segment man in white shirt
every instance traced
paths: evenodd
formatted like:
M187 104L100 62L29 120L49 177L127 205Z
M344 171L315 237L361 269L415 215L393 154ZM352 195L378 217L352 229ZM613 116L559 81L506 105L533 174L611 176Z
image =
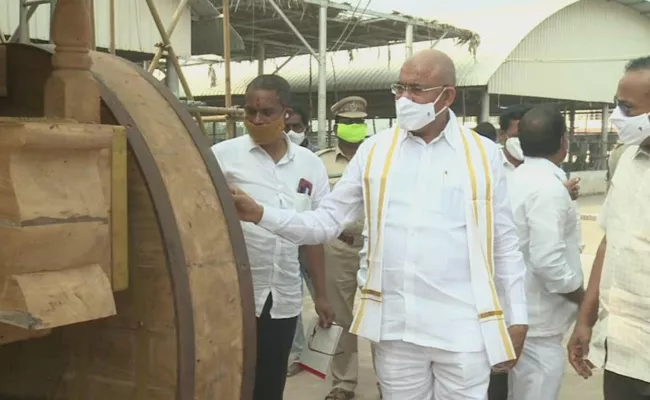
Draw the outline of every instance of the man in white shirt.
M585 378L591 376L594 365L604 368L604 400L650 400L650 217L647 206L650 195L650 56L631 61L626 67L625 74L619 82L616 98L618 105L610 118L619 133L619 139L628 147L620 157L610 188L599 218L599 222L605 233L595 257L588 286L571 339L568 344L569 360L576 371ZM592 329L598 320L598 325L592 339Z
M580 255L580 228L572 200L565 186L566 174L559 166L565 158L567 147L565 119L559 111L548 107L536 107L529 111L519 122L519 138L526 161L514 171L509 190L515 223L519 232L520 246L527 266L526 281L529 321L529 331L519 362L509 373L509 400L558 400L565 362L562 339L574 321L583 292L583 278Z
M392 85L399 127L379 133L366 140L350 162L341 180L315 211L299 213L260 206L250 199L240 187L233 187L233 196L241 219L251 221L296 243L324 243L337 237L346 226L365 215L365 241L359 274L362 298L350 331L375 342L376 369L384 398L388 400L484 400L487 393L491 367L505 371L514 365L525 337L528 322L524 286L525 269L511 213L499 150L493 142L459 126L454 114L449 108L455 97L455 66L448 56L436 50L423 50L407 60L401 70L399 83ZM507 309L501 309L495 286L505 294ZM509 315L511 325L506 327L504 313Z
M228 182L244 189L258 202L268 207L298 211L314 209L329 191L328 177L323 163L309 150L293 143L283 132L285 116L290 112L290 87L286 80L276 75L262 75L255 78L248 86L245 99L246 127L250 134L216 144L212 149ZM255 296L257 323L257 358L254 400L282 400L289 354L296 327L296 321L302 307L302 281L298 258L298 246L287 241L251 223L243 222L242 227L250 261ZM327 300L324 271L323 247L319 245L305 247L306 261L315 291L315 304L322 326L330 326L333 316Z

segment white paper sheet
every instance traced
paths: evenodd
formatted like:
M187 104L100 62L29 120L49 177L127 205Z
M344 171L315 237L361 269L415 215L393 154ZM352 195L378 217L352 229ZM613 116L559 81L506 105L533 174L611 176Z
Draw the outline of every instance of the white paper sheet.
M327 377L332 359L336 354L337 349L340 338L343 333L343 328L338 325L332 325L329 329L320 328L318 324L318 317L315 317L310 323L306 332L306 345L303 349L300 361L301 367L307 371L323 379Z

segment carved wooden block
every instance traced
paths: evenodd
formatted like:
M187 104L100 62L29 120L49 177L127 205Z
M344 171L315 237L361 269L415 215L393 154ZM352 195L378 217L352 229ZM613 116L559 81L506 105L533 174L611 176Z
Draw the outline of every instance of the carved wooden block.
M0 283L5 289L0 296L0 322L28 329L44 329L106 317L115 314L112 280L115 276L112 263L123 269L119 274L123 286L128 284L126 267L126 200L122 199L125 188L118 187L114 192L112 187L125 179L126 169L122 159L125 138L123 128L103 125L88 125L59 121L28 121L0 119L0 242ZM119 212L111 213L112 208L116 208Z

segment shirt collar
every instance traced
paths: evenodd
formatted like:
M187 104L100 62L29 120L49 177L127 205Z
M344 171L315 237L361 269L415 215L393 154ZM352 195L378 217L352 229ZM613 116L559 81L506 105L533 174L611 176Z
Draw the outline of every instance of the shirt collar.
M279 163L284 160L288 161L292 161L295 156L295 150L298 146L290 140L286 134L282 134L284 138L287 143L287 152L282 158ZM247 146L248 151L251 152L255 150L255 149L259 149L261 151L265 151L261 147L254 142L248 133L246 136L248 141Z
M650 152L640 147L639 146L637 150L635 153L634 157L635 159L639 157L639 156L644 157L647 159L650 159Z
M460 130L455 113L450 109L448 109L449 119L447 124L439 136L429 143L430 144L434 143L441 140L446 140L455 150L459 149L461 145ZM402 141L415 137L412 133L400 128L401 142Z
M350 160L342 151L338 145L337 145L335 149L335 159L338 159L338 157L343 157L345 160L350 161Z
M565 171L545 158L533 157L525 157L524 165L531 166L544 169L554 174L557 178L563 182L567 180L567 176Z

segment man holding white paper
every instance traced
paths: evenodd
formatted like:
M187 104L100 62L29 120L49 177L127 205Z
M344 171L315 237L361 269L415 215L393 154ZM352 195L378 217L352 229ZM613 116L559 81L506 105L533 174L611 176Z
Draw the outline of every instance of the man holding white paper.
M525 269L510 208L500 152L495 144L473 132L461 128L449 107L455 99L455 66L448 56L436 50L425 50L414 55L402 67L399 83L392 85L399 127L379 133L363 143L332 193L326 196L315 211L301 213L260 206L239 189L233 188L233 197L241 219L255 223L295 243L306 244L324 243L338 236L346 225L365 215L365 242L359 278L363 298L350 331L376 343L376 368L385 400L483 400L487 392L491 368L507 370L515 364L525 338L528 322L524 283ZM501 308L497 287L505 294L507 310ZM508 314L511 325L506 327L504 313Z

